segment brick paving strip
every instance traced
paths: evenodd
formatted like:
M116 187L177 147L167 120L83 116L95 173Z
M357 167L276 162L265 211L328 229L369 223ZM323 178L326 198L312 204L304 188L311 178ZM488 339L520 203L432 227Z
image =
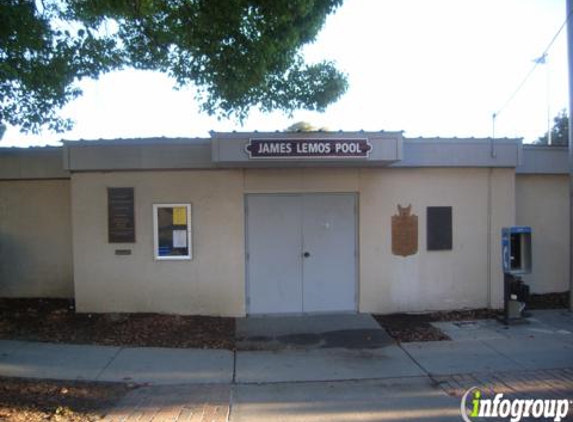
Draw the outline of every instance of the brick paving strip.
M459 375L437 376L431 377L441 388L445 392L451 396L461 398L469 388L476 387L488 397L492 398L499 393L504 393L504 398L513 399L541 399L545 400L558 399L568 399L570 403L567 421L573 414L573 368L567 369L533 370L487 373L479 373ZM521 421L532 420L528 418Z
M228 418L231 389L231 384L192 384L190 385L178 385L146 386L135 389L126 395L114 408L110 409L105 418L104 422L198 422L226 422Z
M460 375L432 376L432 378L449 396L460 397L471 387L477 387L487 395L502 393L510 398L543 399L573 399L573 368L567 369L531 370L504 372L477 373Z

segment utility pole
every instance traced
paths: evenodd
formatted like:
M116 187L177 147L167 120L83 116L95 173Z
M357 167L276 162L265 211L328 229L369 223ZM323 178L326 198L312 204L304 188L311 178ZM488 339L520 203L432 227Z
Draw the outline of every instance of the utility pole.
M544 61L546 73L546 91L547 111L548 145L553 145L552 134L552 126L551 124L552 120L551 111L550 92L551 94L550 87L550 67L548 61L546 56Z
M573 0L566 0L567 32L568 69L569 91L569 179L569 214L570 231L569 254L569 305L570 311L573 311L573 238L573 22L570 18L573 11Z

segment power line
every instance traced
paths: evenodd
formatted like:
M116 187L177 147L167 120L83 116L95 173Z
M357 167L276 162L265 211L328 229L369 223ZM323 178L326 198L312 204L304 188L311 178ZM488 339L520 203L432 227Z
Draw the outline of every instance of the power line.
M522 81L505 102L502 107L499 108L497 112L494 112L492 116L494 123L494 133L495 131L495 120L499 114L503 111L514 98L517 94L523 87L535 70L539 64L543 64L546 62L546 58L550 49L565 26L573 14L573 10L570 11L565 20L553 37L543 52L538 58L534 60L534 63L531 69Z

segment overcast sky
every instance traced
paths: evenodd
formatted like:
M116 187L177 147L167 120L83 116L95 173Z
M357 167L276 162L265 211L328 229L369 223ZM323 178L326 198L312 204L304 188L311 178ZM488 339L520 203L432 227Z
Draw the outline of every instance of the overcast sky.
M62 134L45 133L40 136L21 135L16 128L9 128L0 146L21 146L55 144L60 140L147 137L207 137L209 131L254 130L282 130L294 122L303 120L334 130L403 130L406 137L487 137L492 135L492 113L498 112L495 133L497 137L522 137L527 142L534 140L547 130L548 112L553 116L568 105L566 35L565 28L549 51L546 64L540 64L512 100L506 103L544 51L565 20L565 0L345 0L343 6L330 16L316 42L304 49L308 60L334 60L340 69L348 73L350 86L346 95L324 113L297 112L291 117L278 113L264 114L254 111L242 127L235 121L219 120L198 112L192 88L174 92L172 80L162 75L147 72L125 71L106 75L99 80L81 82L85 95L64 109L64 115L76 121L75 130Z

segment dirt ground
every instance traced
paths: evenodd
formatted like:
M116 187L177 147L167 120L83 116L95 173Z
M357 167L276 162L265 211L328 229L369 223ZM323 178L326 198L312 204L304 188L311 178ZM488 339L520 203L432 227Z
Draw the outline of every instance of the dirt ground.
M569 291L565 292L558 293L538 294L531 294L529 300L528 305L528 309L565 309L569 307Z
M426 314L406 314L400 313L384 315L374 315L374 317L383 328L398 342L435 341L450 340L450 338L439 329L431 325L431 322L446 321L459 321L495 318L502 313L499 311L487 309L471 310L425 313Z
M399 342L432 341L450 340L449 337L437 328L432 326L430 322L447 321L465 321L481 319L492 319L496 318L502 314L502 310L484 309L452 311L447 311L418 314L405 314L401 313L384 315L374 315L375 318L383 328L385 328L389 334ZM530 310L543 309L564 309L569 307L569 292L563 292L561 293L537 294L532 294L526 308Z
M235 318L169 315L161 314L80 314L75 312L73 301L52 299L0 299L0 339L43 341L60 343L158 347L235 349ZM445 334L430 324L435 321L448 321L471 320L497 317L501 312L487 309L411 314L374 315L378 322L399 342L449 340ZM564 308L568 306L568 292L539 295L531 295L528 309L539 309Z
M160 314L76 314L73 301L52 299L0 299L0 339L42 341L58 343L110 345L119 346L174 347L179 348L208 348L235 349L235 323L233 318L170 315ZM446 335L429 323L435 321L488 318L496 316L489 310L441 312L429 314L398 314L374 316L390 335L400 342L448 340Z
M58 343L91 344L126 346L170 347L181 348L205 348L234 349L234 335L235 327L234 318L148 314L76 314L72 301L48 299L0 299L0 339L42 341Z
M106 383L67 381L27 380L12 378L0 377L0 422L43 422L47 421L62 422L72 422L95 421L100 420L108 408L121 399L133 386L117 383Z

